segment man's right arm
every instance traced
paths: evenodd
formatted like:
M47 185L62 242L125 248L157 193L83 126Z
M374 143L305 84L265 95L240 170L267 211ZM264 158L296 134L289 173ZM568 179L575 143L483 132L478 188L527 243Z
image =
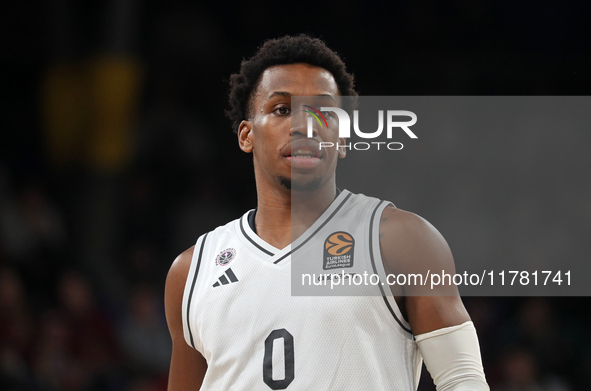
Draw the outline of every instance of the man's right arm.
M207 363L203 356L196 350L187 344L184 337L182 318L182 303L185 286L192 258L194 247L191 247L176 258L169 271L166 282L165 293L165 303L166 317L172 340L173 345L168 384L168 391L193 391L200 388L207 369Z

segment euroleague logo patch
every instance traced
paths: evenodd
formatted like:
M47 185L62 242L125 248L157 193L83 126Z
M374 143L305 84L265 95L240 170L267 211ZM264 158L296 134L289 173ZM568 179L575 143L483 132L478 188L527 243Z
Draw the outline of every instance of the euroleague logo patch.
M354 259L353 257L354 253L355 240L349 233L343 232L336 232L332 234L325 240L324 245L323 270L352 267Z
M220 266L225 266L227 265L235 258L236 254L236 250L232 248L228 248L220 253L216 258L216 264Z

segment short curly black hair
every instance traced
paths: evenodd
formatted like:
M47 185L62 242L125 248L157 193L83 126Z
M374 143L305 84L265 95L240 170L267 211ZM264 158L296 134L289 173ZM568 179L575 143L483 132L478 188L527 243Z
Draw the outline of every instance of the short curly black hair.
M338 54L332 50L321 40L305 34L294 36L285 36L280 38L267 40L260 47L253 57L242 61L239 73L230 75L229 107L226 114L232 122L233 130L237 133L241 121L250 118L251 100L263 72L272 66L299 63L305 63L325 69L333 75L341 96L357 96L354 84L354 76L347 72L345 64Z

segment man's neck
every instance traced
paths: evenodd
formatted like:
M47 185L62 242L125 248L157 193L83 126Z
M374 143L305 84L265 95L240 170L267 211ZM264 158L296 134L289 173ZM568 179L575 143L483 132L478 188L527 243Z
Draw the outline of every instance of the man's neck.
M311 192L306 192L279 188L267 189L257 187L258 200L257 205L257 212L255 218L255 224L257 235L270 244L277 248L282 249L291 243L300 236L315 222L334 200L336 195L336 189L334 181Z

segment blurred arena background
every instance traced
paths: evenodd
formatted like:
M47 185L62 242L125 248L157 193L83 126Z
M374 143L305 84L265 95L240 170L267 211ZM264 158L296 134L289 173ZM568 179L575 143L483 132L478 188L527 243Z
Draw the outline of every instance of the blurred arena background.
M228 78L265 38L308 32L323 39L343 57L362 95L590 95L591 46L585 39L590 3L571 1L490 2L457 0L435 4L427 1L382 3L375 1L329 2L312 4L268 2L256 3L118 0L86 2L47 0L35 3L17 2L5 4L1 22L2 140L0 144L0 390L165 390L170 347L163 309L163 287L169 265L180 252L192 245L200 234L241 215L256 204L251 159L240 152L225 113ZM479 333L485 368L492 390L591 390L590 298L536 298L464 298ZM410 210L433 213L449 187L427 192L423 189L403 189L405 200L421 199ZM547 194L523 192L522 204L556 205L569 201L566 189ZM575 228L587 233L591 210L587 201ZM520 245L518 239L502 244L508 254ZM438 226L438 219L454 215L449 211L444 215L424 215ZM434 389L426 374L419 390ZM490 209L487 217L493 222L497 211ZM467 200L476 195L463 192Z

